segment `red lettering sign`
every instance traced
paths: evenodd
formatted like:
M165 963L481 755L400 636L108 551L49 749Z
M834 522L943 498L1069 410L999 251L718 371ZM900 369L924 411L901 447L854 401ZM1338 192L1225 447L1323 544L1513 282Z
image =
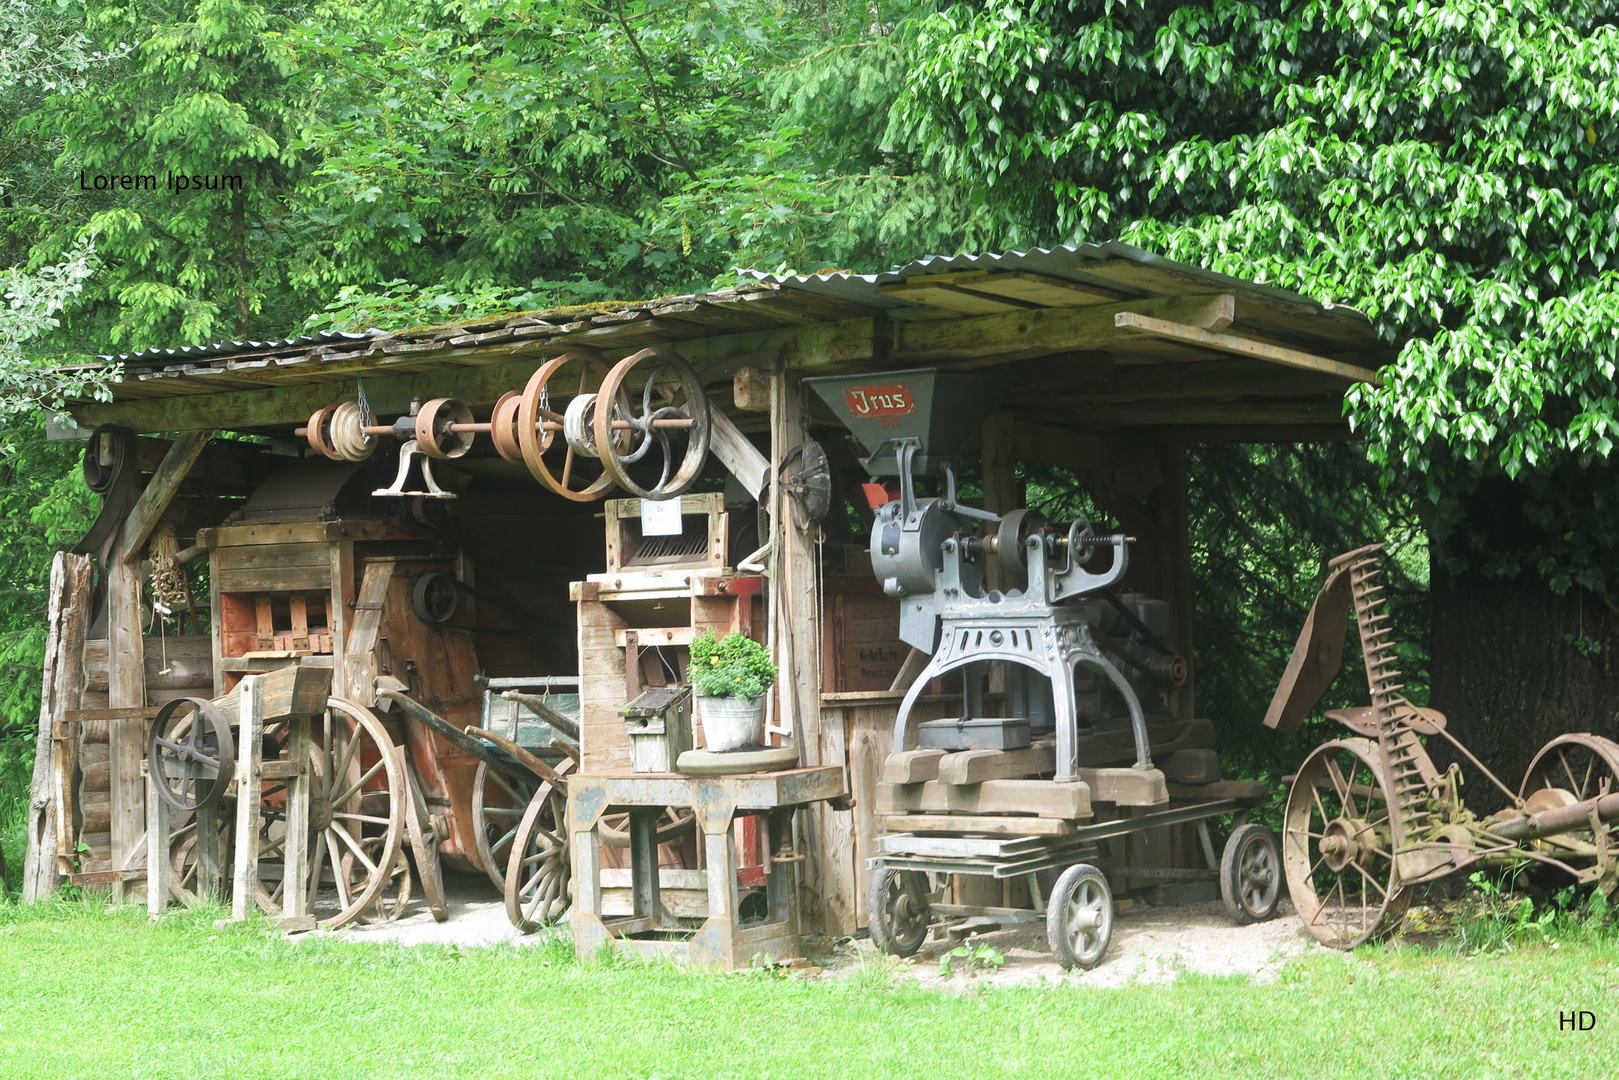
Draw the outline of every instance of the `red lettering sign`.
M914 397L908 387L902 384L861 386L844 389L845 403L856 418L877 418L882 427L899 426L893 421L884 422L884 418L897 417L912 414L915 409Z

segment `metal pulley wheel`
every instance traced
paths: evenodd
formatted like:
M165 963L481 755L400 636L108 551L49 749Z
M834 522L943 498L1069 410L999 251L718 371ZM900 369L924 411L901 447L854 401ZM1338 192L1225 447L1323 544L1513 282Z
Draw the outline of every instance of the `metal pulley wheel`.
M322 407L310 416L307 426L306 437L311 447L330 460L359 461L369 458L376 450L377 440L363 430L364 416L357 401L348 401Z
M549 490L570 500L584 502L603 498L613 485L613 478L604 472L583 481L574 473L578 455L571 444L567 444L560 475L554 475L543 457L555 444L555 434L563 425L564 415L556 409L560 398L567 393L562 387L572 383L576 387L569 396L570 400L590 392L592 381L599 382L607 373L608 365L593 354L570 352L548 361L535 371L521 395L514 422L522 460L536 479Z
M597 459L601 457L595 442L594 421L596 394L589 393L576 396L569 404L564 412L563 433L569 447L575 453L588 458Z
M130 429L108 424L95 427L85 446L82 469L85 481L90 490L99 495L105 495L112 489L115 478L133 459L135 444L134 434Z
M175 809L188 812L212 802L223 795L232 778L235 764L234 741L229 723L211 701L185 697L172 700L161 708L151 726L147 751L148 769L160 797Z
M447 623L454 615L458 607L459 596L457 583L450 575L431 571L418 577L412 587L412 609L418 618L429 624L440 625Z
M996 531L996 555L1003 569L1014 577L1023 578L1027 573L1027 558L1025 547L1028 538L1048 523L1046 516L1039 511L1031 508L1021 508L1012 511L1001 518Z
M461 401L448 397L428 400L418 411L414 419L414 430L417 443L427 457L438 460L460 458L472 448L474 435L469 432L458 432L451 430L452 425L468 425L473 423L472 409Z
M498 400L493 410L491 420L491 439L499 456L511 464L523 464L523 453L517 430L517 417L523 395L516 391L509 391Z
M642 498L667 499L681 495L696 480L706 462L711 433L709 403L700 378L688 362L670 349L652 346L628 356L613 367L601 385L593 412L594 442L606 474L626 490ZM656 447L660 469L659 479L650 487L641 486L629 474L630 467L649 458ZM685 441L683 452L674 450L677 439Z

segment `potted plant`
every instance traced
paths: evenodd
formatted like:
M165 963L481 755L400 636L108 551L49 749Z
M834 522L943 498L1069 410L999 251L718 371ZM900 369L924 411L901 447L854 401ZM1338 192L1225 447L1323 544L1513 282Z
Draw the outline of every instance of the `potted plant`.
M714 752L753 748L759 746L762 727L764 693L778 675L765 647L739 631L720 638L710 628L693 639L690 648L690 677L700 703L700 711L707 750Z

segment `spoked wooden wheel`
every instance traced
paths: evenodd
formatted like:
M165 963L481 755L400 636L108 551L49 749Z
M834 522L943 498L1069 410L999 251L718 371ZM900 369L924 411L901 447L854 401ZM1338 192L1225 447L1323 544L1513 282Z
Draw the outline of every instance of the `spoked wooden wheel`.
M158 780L155 786L160 797L176 810L191 811L222 796L232 777L235 763L233 734L228 720L210 701L193 698L178 698L163 705L150 729L147 758L150 775Z
M594 441L606 473L623 488L642 498L668 499L679 495L694 483L706 460L710 438L709 403L699 376L687 361L668 348L654 347L639 351L615 364L602 384L593 417ZM642 487L629 474L630 467L645 460L659 465L660 477L651 487ZM626 429L615 428L615 422L628 424Z
M1113 902L1109 885L1103 872L1090 864L1078 864L1068 868L1057 880L1048 899L1047 914L1047 940L1054 955L1066 970L1094 968L1104 957L1111 939L1113 924Z
M171 832L170 847L170 894L175 900L189 906L197 902L198 876L200 863L198 821L194 818ZM226 889L231 866L230 855L230 842L234 819L234 810L221 810L216 817L215 828L221 878L221 890Z
M412 895L412 875L408 861L402 850L396 857L387 883L379 893L371 908L356 919L359 923L370 924L393 922L400 918L409 906ZM380 852L380 844L376 838L365 843Z
M1290 791L1284 817L1283 861L1290 894L1301 918L1317 940L1330 947L1348 949L1394 931L1410 901L1410 893L1399 880L1393 860L1392 794L1380 770L1376 744L1362 738L1328 742L1315 750L1302 765Z
M693 832L696 826L696 817L693 811L682 813L674 807L666 807L658 820L655 835L655 843L659 845L673 842ZM603 814L598 823L598 829L603 843L613 848L628 848L631 843L629 828L630 817L628 813Z
M505 872L519 825L539 783L529 774L493 769L485 762L480 762L475 775L472 794L473 825L479 858L490 879L503 894L505 890Z
M406 833L422 885L423 892L435 920L441 922L448 919L448 911L439 846L447 830L442 820L430 813L421 781L407 761L405 748L396 749L410 794L405 803Z
M913 955L925 940L931 919L929 898L931 891L927 874L919 871L881 867L874 874L868 891L868 915L871 938L878 948L894 956L905 957Z
M570 500L584 502L603 498L612 487L613 478L593 464L585 476L575 448L557 437L565 420L563 400L584 399L608 372L607 364L595 356L582 353L566 353L543 364L531 377L517 406L515 421L516 433L523 460L534 477L546 488ZM565 446L560 475L554 475L544 456L559 441Z
M566 793L564 788L548 781L539 784L524 813L513 840L506 870L504 892L508 916L513 925L525 934L560 920L570 903L571 860L567 827ZM572 760L565 760L555 769L560 779L573 769Z
M310 909L322 929L334 929L347 923L369 908L388 883L403 841L407 782L386 729L365 708L342 698L330 697L326 713L312 721L312 765L310 805ZM336 893L333 898L323 891L329 884Z

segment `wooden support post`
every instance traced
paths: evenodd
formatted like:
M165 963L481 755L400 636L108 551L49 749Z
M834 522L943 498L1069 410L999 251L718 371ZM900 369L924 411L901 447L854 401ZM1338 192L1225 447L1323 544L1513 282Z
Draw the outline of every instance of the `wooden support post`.
M1178 444L1163 444L1160 451L1164 482L1158 493L1158 507L1162 553L1160 561L1160 595L1170 604L1171 626L1168 645L1187 660L1189 672L1186 684L1169 695L1170 710L1178 720L1191 720L1195 716L1193 654L1194 599L1190 565L1189 504L1185 446Z
M148 773L146 791L147 851L146 861L147 867L146 898L149 918L160 918L166 911L170 893L171 866L169 854L171 823L171 807L157 792L158 779Z
M196 811L197 871L195 881L195 896L200 903L221 900L223 893L222 866L225 852L221 851L218 804L206 803Z
M57 807L54 726L66 711L80 709L84 679L82 663L86 628L90 617L91 585L91 561L89 557L60 551L54 557L49 582L46 652L41 691L41 707L30 796L27 843L21 883L22 901L30 903L55 892L59 875L57 859L59 829L71 832L71 818L62 826Z
M237 803L234 870L231 921L245 921L256 905L258 884L260 794L262 787L262 743L263 707L260 675L246 675L239 685L239 724L237 736Z
M289 719L288 760L300 766L300 773L286 779L286 834L284 854L283 920L300 919L309 915L310 890L301 886L309 877L309 841L311 777L309 769L311 742L311 718L305 714Z
M126 519L117 550L119 561L136 562L149 536L166 511L175 493L206 445L211 432L206 430L182 432L173 443Z
M145 706L144 650L141 629L141 578L139 564L115 557L107 568L109 657L108 705L113 709L143 710ZM108 725L111 821L110 825L111 861L114 867L126 866L132 850L145 825L145 781L138 770L145 753L146 721L139 719L111 719ZM122 900L124 886L121 880L113 884L114 898Z

